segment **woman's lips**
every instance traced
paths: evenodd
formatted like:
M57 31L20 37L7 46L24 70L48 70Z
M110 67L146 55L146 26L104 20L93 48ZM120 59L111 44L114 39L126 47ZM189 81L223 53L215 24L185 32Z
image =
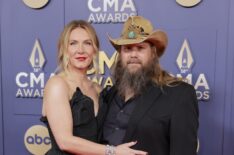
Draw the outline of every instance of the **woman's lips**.
M76 59L80 61L84 61L88 58L84 57L77 57Z

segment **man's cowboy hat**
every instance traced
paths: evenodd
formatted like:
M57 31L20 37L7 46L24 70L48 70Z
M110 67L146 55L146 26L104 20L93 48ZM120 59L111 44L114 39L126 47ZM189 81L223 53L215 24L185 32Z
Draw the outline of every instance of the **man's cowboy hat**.
M160 30L152 30L154 29L150 21L146 19L141 16L132 16L128 18L128 19L124 24L122 33L120 37L121 38L114 39L109 36L108 37L111 43L118 52L119 50L121 45L125 45L132 44L140 43L146 41L148 41L155 45L157 50L157 53L159 57L162 56L167 45L168 41L167 34L164 32Z

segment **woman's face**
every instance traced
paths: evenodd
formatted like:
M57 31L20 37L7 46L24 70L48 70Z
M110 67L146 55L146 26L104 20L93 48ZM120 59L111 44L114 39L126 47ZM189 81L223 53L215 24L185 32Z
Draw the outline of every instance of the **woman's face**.
M67 52L69 60L68 66L74 68L81 70L86 70L86 72L89 68L89 67L93 60L93 58L96 52L92 40L86 30L83 29L79 27L71 31L71 32L68 43L68 48Z

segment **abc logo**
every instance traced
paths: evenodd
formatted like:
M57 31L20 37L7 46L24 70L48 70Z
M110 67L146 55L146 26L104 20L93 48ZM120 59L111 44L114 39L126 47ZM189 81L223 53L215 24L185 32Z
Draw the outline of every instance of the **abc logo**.
M184 7L193 7L199 4L202 0L176 0L176 2L180 5Z
M51 147L51 143L47 128L41 125L35 125L31 127L26 131L24 138L24 142L26 147L29 152L35 155L44 155Z
M35 9L39 9L43 7L48 4L49 0L23 0L23 1L25 4L26 5L31 8Z

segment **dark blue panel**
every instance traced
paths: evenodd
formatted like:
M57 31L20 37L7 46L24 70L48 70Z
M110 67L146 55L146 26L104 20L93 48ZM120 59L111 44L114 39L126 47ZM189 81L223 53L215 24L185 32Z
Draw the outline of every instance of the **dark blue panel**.
M5 155L11 155L16 154L21 155L30 154L27 150L24 143L24 135L27 129L32 126L40 123L39 118L41 111L42 99L37 96L42 96L41 92L44 88L44 84L56 67L57 41L64 24L64 1L50 1L48 5L41 9L33 9L28 7L20 0L14 0L8 1L3 1L1 25L2 23L1 35L2 51L2 88L4 89L3 94L4 128L4 135L5 139L4 143ZM43 66L36 67L36 58L38 58L40 63L44 62L41 56L42 53L45 60L45 62ZM31 57L33 54L33 63L31 62ZM17 91L21 90L17 98ZM33 48L36 47L35 54ZM37 38L39 42L35 42ZM26 92L32 92L32 94Z
M199 86L197 89L198 96L204 99L199 101L200 111L200 126L199 130L200 148L199 155L233 155L234 131L234 84L233 80L234 76L234 46L233 42L234 38L234 3L230 0L217 0L207 1L203 0L200 4L192 8L184 8L176 4L176 1L162 0L153 0L149 1L133 0L134 8L124 8L121 12L121 8L125 0L115 0L112 7L108 6L105 11L104 1L88 0L51 1L45 8L39 9L31 9L18 0L0 0L1 22L1 53L0 57L1 61L1 79L2 83L0 91L1 102L3 109L0 105L0 114L3 110L4 123L2 124L2 115L0 115L0 133L4 124L5 150L5 155L18 154L29 154L26 149L23 141L26 130L32 126L40 123L38 119L41 111L41 98L44 84L56 67L56 49L58 37L63 27L64 23L68 23L71 19L81 19L88 20L93 16L94 20L94 24L101 42L101 50L104 51L109 58L113 56L114 50L107 39L107 33L114 37L118 37L121 31L122 24L118 23L105 22L109 16L118 20L123 20L130 14L134 14L142 15L150 19L157 28L161 28L168 32L169 40L169 44L165 54L161 60L162 66L176 75L181 73L177 60L178 57L185 40L187 40L193 60L193 64L188 72L185 76L191 76L191 83L196 86L199 77L204 77L209 87ZM37 67L29 61L33 52L33 47L37 47L36 51L33 55L33 60L40 57L40 51L42 51L46 63L41 67ZM110 72L106 65L105 70L103 74L104 80L101 84L105 84L105 78L109 77ZM2 148L3 139L0 134L0 155L3 148ZM206 100L205 96L208 91L209 100ZM37 38L40 42L35 42ZM40 58L40 62L44 61Z
M4 141L3 134L3 113L2 109L3 105L2 94L2 63L1 65L2 60L1 51L2 51L1 42L2 39L1 34L2 33L1 29L2 25L1 24L2 22L0 22L0 150L0 154L3 154L3 139ZM0 0L0 21L1 21L2 15L2 1Z
M223 151L223 155L233 155L234 151L234 146L233 148L234 140L234 93L234 46L233 42L234 40L234 28L233 30L234 24L234 2L230 0L229 5L229 18L228 29L229 29L227 37L228 51L227 56L226 54L227 60L226 67L226 86L225 95L226 93L225 100L225 109L224 128L224 136Z

